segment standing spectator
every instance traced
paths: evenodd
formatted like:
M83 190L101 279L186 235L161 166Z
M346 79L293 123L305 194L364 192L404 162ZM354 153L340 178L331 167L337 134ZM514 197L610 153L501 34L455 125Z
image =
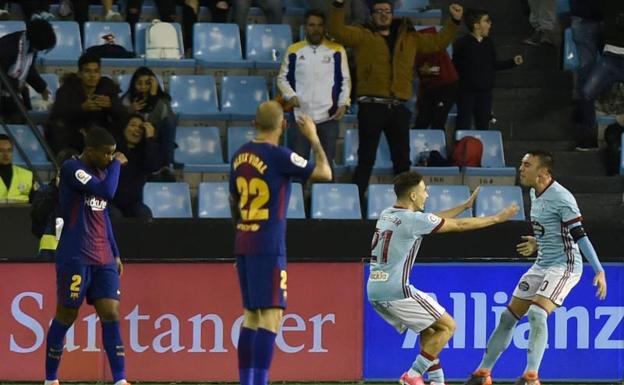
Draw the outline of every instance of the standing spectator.
M600 4L604 21L605 44L602 59L594 64L582 88L581 115L581 133L579 143L575 150L586 151L598 148L597 137L596 113L594 104L597 97L607 90L617 81L624 81L624 2L616 1L601 0Z
M20 4L22 8L24 15L24 20L29 21L29 20L40 19L50 21L55 19L55 16L49 12L50 4L50 0L23 0Z
M476 129L487 129L491 118L492 104L492 91L494 83L494 72L511 68L521 65L523 61L522 55L517 55L513 58L501 61L497 60L495 47L489 35L492 22L486 10L471 9L466 12L465 20L470 33L457 40L453 52L453 61L459 74L458 113L456 123L456 129L471 129L473 117Z
M457 98L458 81L459 77L455 68L446 50L423 55L417 55L415 66L420 78L419 89L419 93L416 105L417 111L417 116L415 124L415 129L444 129L445 127L448 115ZM421 33L437 33L435 26L419 31Z
M536 46L542 44L554 44L556 40L556 31L555 31L557 20L557 0L530 0L528 1L530 9L529 21L534 31L531 36L522 41L526 44Z
M395 175L408 170L410 166L409 149L409 124L411 113L403 104L412 96L413 69L416 55L443 50L455 37L464 9L455 3L450 6L452 21L447 21L439 35L427 35L416 33L408 19L393 20L393 9L391 0L377 0L371 5L372 24L357 26L346 26L344 22L345 17L344 0L336 0L330 9L328 31L339 42L354 49L357 72L357 85L356 89L359 105L358 117L359 137L358 162L353 178L359 189L360 197L363 201L375 159L376 152L382 130L388 140Z
M84 146L84 134L87 129L93 126L103 127L114 133L118 133L122 126L126 116L126 111L118 96L119 88L110 78L101 76L101 63L99 57L89 53L85 53L78 59L78 73L66 76L56 94L56 99L51 110L49 122L46 128L46 139L55 153L66 148L73 148L80 152Z
M579 66L576 72L577 76L574 89L573 95L575 99L580 99L580 90L583 86L591 69L595 62L604 44L604 37L602 23L603 18L599 2L595 1L577 0L570 0L572 38L577 47Z
M134 26L139 20L144 0L127 0L126 5L126 20L130 25L132 35L133 39L135 34ZM176 1L168 0L155 0L159 15L161 21L170 23L175 22L176 18L176 9L175 11Z
M186 50L192 52L193 48L193 25L198 22L198 18L200 5L204 5L209 8L211 16L211 22L216 23L224 23L228 22L228 18L231 6L231 0L184 0L183 9L183 26L184 44ZM276 23L281 23L281 15L280 20ZM177 0L180 2L183 0Z
M330 164L333 165L337 138L339 131L339 120L343 117L350 102L350 76L346 53L344 47L325 38L324 15L320 10L309 10L305 16L305 39L290 46L284 58L277 80L278 87L285 99L287 106L294 106L295 121L302 114L308 115L314 120L321 143ZM305 158L309 158L310 146L309 142L295 126L288 137L290 148Z
M607 147L607 175L616 175L620 172L621 158L621 150L622 136L624 132L624 114L620 114L616 116L616 122L608 126L605 131L605 139Z
M18 31L6 35L0 38L0 70L7 75L15 91L22 96L22 101L28 110L30 107L30 101L28 89L24 84L29 83L46 101L51 97L45 80L39 75L35 65L38 52L51 50L56 44L56 36L49 22L42 20L33 20L28 23L26 31ZM7 90L2 90L0 94L0 114L8 123L20 123L24 122L24 117L20 115L18 107Z
M135 217L149 219L153 216L150 210L143 202L143 188L147 180L147 176L160 168L161 158L156 137L156 130L153 125L139 114L132 114L129 119L121 137L117 141L117 150L125 155L128 160L127 164L120 172L118 187L109 210L111 218L128 217Z
M13 164L13 145L8 135L4 134L0 134L0 203L28 203L32 192L36 189L36 185L33 179L33 174L30 170L17 166Z
M134 73L130 82L130 88L122 97L122 102L129 112L141 114L145 120L150 122L156 129L156 134L160 149L162 159L160 163L161 167L167 167L173 163L177 122L177 118L171 107L171 98L167 93L163 91L153 71L146 67L139 67Z
M60 15L63 17L67 17L73 13L75 21L79 23L81 31L82 31L83 24L89 20L89 7L93 1L90 0L63 0L60 9ZM105 21L122 21L122 17L120 13L113 10L113 0L100 0L103 7L103 15Z
M247 20L249 9L253 4L261 9L265 15L267 24L281 24L283 15L282 3L281 0L233 0L232 4L233 12L233 22L237 24L240 28L243 45L245 44L245 39Z

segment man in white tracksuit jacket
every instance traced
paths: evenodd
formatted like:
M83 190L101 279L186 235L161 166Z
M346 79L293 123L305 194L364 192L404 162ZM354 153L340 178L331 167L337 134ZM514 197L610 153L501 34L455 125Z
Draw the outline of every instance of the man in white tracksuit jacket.
M346 53L343 46L325 38L324 17L323 13L317 10L309 10L305 16L305 39L289 46L284 58L277 80L277 85L286 102L286 106L294 106L295 119L302 114L308 114L316 123L319 137L330 164L332 166L339 129L339 120L343 117L350 102L351 83ZM310 149L308 141L296 130L288 130L288 144L291 149L307 159Z

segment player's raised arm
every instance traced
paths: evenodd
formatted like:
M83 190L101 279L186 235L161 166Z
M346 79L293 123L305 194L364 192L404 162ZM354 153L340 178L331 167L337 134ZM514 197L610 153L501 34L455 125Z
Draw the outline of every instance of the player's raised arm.
M433 213L438 216L442 218L453 218L472 207L477 196L480 190L480 186L478 186L471 195L468 200L457 206L453 208L446 210Z
M495 215L483 217L458 219L450 218L446 218L443 224L438 231L439 233L450 232L459 232L473 230L491 226L506 221L517 214L519 209L518 205L513 204L505 208Z
M307 115L303 115L297 122L300 130L305 137L309 140L312 149L315 155L315 167L310 177L311 180L316 181L325 181L327 182L332 180L332 171L325 153L318 137L316 126L313 120Z

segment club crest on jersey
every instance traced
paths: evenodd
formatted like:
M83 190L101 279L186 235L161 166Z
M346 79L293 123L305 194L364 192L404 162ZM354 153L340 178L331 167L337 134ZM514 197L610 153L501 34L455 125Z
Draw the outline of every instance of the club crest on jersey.
M308 161L296 153L294 152L292 153L291 154L290 159L293 164L301 168L305 168L307 164Z
M95 197L91 196L92 197L88 197L85 201L85 204L90 207L94 211L102 211L106 209L107 205L107 201L103 199L99 199Z
M545 229L543 225L536 221L532 221L531 223L533 228L533 231L536 237L540 238L544 235L545 231Z
M81 169L77 169L75 173L75 176L78 181L84 185L86 185L92 177L91 175L90 175L85 171Z
M436 215L432 214L428 214L427 216L427 220L431 222L433 224L437 223L439 220L439 219Z

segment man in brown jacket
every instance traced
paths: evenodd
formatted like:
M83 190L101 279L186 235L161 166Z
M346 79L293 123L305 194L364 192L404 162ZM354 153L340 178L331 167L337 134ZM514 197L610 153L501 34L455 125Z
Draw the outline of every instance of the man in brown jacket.
M444 28L437 35L417 34L408 19L393 19L393 9L391 0L374 0L371 7L372 24L360 26L346 26L344 22L345 14L343 6L344 0L334 0L329 13L328 31L339 43L354 48L357 79L356 90L359 107L358 116L359 138L358 163L353 178L359 189L362 207L365 207L364 199L375 158L376 151L382 130L388 140L395 175L408 170L410 166L409 149L409 124L411 113L403 104L412 96L412 86L414 62L417 54L430 53L443 50L456 36L463 12L461 5L453 4L449 7L452 19L444 23Z

